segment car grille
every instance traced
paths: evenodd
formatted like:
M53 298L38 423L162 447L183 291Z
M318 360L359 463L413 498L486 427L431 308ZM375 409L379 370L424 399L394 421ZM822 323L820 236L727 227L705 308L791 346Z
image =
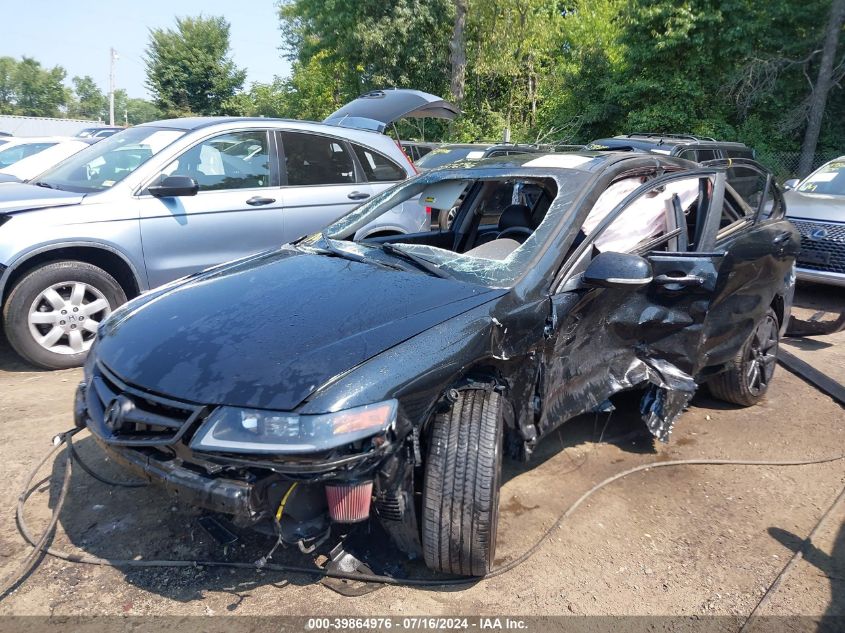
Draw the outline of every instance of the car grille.
M176 443L182 436L198 419L206 415L206 407L154 395L130 386L122 381L99 362L94 368L86 395L86 407L95 432L111 444L133 446L151 446Z
M789 219L794 224L801 234L801 252L798 256L797 261L798 267L807 269L845 274L845 224Z

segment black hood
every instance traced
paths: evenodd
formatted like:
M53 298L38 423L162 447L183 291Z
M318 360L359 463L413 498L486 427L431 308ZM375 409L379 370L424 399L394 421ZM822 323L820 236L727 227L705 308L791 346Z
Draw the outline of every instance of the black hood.
M287 248L213 270L163 293L154 292L115 314L103 331L95 350L97 358L126 382L156 393L191 402L284 410L292 410L328 380L425 330L496 297L505 292L413 272L396 271L328 256L301 253Z

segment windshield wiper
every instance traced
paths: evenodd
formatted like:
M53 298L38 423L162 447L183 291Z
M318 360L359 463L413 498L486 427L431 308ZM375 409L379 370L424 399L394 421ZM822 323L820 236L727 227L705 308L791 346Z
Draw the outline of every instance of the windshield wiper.
M402 268L389 263L372 259L359 254L344 250L339 248L332 243L330 239L323 236L321 242L321 246L308 245L307 248L348 260L366 264L375 265L395 270L402 270Z
M408 260L427 272L435 276L442 278L450 278L451 276L443 270L436 264L427 259L421 257L401 249L391 243L385 243L381 245L383 251L398 257Z
M46 188L50 189L54 189L56 188L52 185L46 182L42 181L37 181L33 183L33 184L37 186Z

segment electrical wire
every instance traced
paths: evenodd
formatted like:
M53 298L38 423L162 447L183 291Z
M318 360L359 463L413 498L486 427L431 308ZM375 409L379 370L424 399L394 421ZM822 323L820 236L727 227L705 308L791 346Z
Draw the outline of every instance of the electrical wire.
M695 459L664 461L640 465L615 474L598 483L583 494L562 513L533 546L516 558L480 577L452 577L432 579L402 578L367 573L334 571L320 568L270 563L261 566L263 570L400 586L421 587L455 586L472 584L507 573L530 559L583 503L600 490L621 479L640 472L661 468L685 466L728 466L795 467L829 463L845 459L845 455L809 460L757 460ZM30 556L35 560L40 552L69 562L120 568L153 568L218 567L257 570L255 563L206 560L144 560L109 558L73 553L46 545L50 532L54 529L66 497L67 488L70 480L70 464L75 454L69 447L66 458L68 466L66 470L61 493L54 509L48 528L40 538L36 539L31 532L24 518L24 505L35 489L31 484L37 472L57 448L56 446L31 473L20 496L17 511L17 521L19 530L24 539L34 548ZM74 431L61 436L66 444L71 448ZM5 584L14 588L21 580L21 576ZM8 594L2 593L0 599Z
M87 474L104 484L117 487L137 488L149 486L149 482L140 481L136 482L128 481L116 481L99 474L86 464L76 450L71 442L67 445L72 457Z
M63 444L68 448L65 459L65 472L59 496L55 507L59 509L63 506L69 489L72 471L73 454L70 449L72 435L81 429L74 429L60 436L54 437L53 447L29 473L23 491L19 496L16 513L16 518L22 519L24 503L41 483L48 481L49 477L41 480L34 486L30 485L41 468L47 461ZM4 599L26 578L40 558L46 552L45 545L52 535L58 522L59 511L54 510L48 525L37 542L29 542L34 548L24 560L17 572L13 574L5 581L0 589L0 600ZM18 524L20 531L22 525Z

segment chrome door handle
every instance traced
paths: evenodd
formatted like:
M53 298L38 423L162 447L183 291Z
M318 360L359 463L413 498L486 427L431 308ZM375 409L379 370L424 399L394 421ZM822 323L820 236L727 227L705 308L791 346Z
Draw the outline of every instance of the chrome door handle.
M275 203L276 199L259 196L254 196L246 201L246 204L253 206L261 206L270 204Z
M665 286L676 285L680 287L697 286L703 286L706 280L701 277L693 275L677 276L678 277L664 274L656 277L653 280L656 284Z
M370 197L370 194L363 192L354 191L349 193L347 197L352 200L362 200Z

